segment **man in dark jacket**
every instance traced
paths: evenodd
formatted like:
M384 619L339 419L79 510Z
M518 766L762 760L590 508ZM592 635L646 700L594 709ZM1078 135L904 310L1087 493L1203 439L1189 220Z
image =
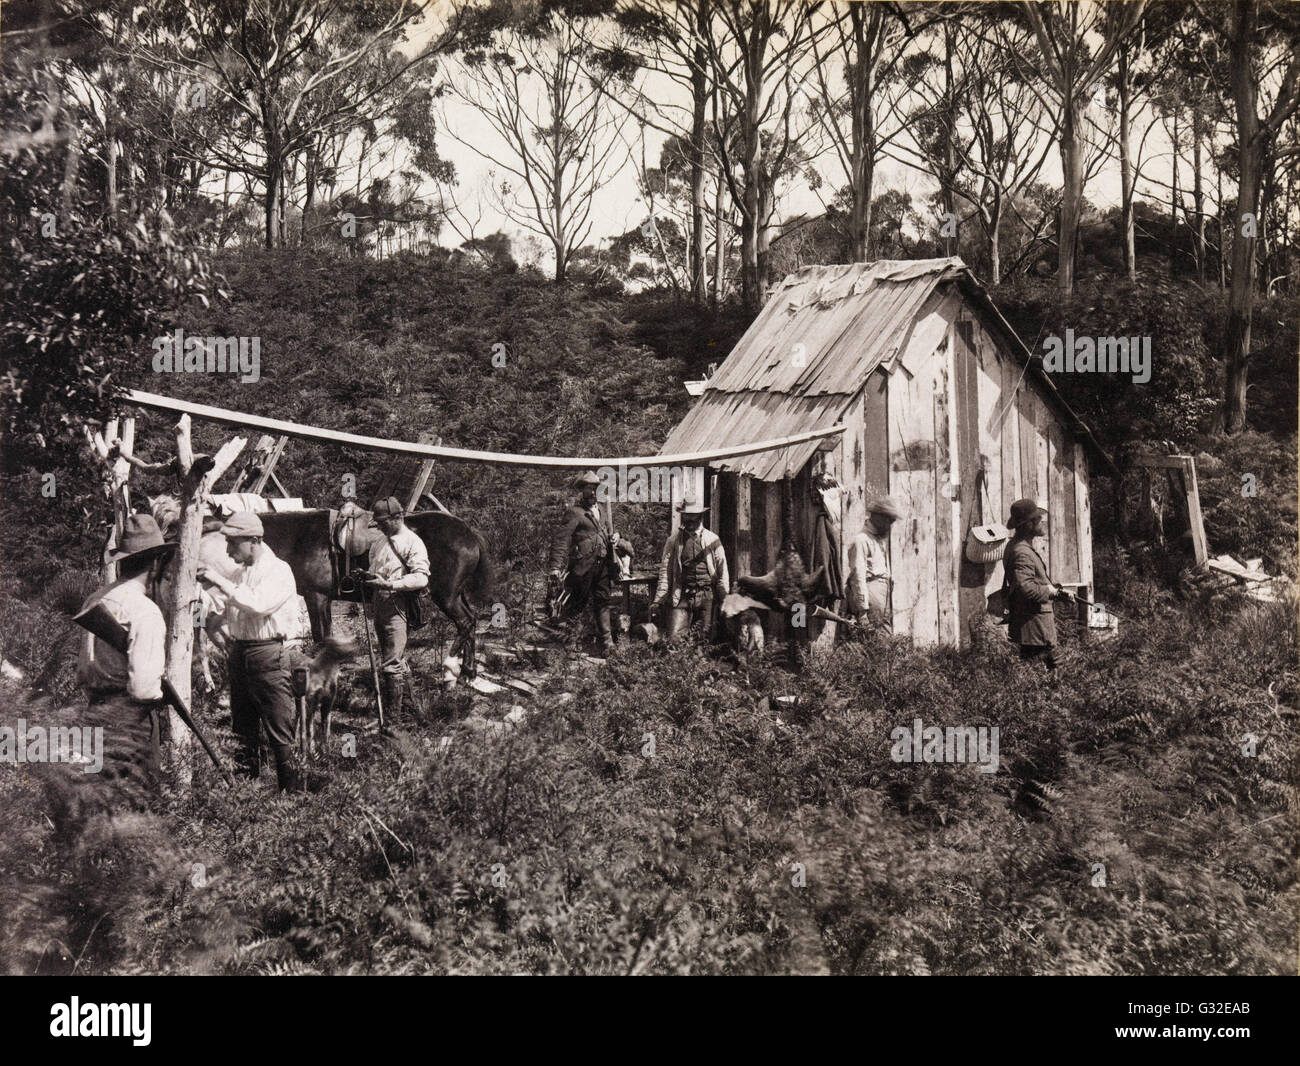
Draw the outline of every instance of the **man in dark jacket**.
M1073 603L1074 593L1050 581L1045 561L1032 542L1035 537L1045 535L1044 520L1048 512L1029 498L1014 502L1007 524L1015 533L1006 550L1004 564L1008 589L1010 639L1020 647L1020 656L1022 660L1041 659L1051 669L1055 669L1059 662L1053 605L1053 600L1061 598Z
M552 540L548 580L553 598L561 589L569 595L565 613L571 617L580 613L589 602L592 606L597 634L602 652L608 654L614 647L610 616L613 582L617 565L610 545L623 554L631 555L630 545L619 538L602 517L596 497L600 479L594 472L587 471L574 481L580 493L579 499L566 509L564 521Z

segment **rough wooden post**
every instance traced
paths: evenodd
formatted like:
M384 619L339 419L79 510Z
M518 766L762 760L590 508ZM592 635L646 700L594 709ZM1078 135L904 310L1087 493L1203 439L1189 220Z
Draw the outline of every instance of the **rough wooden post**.
M121 438L118 437L118 419L112 419L105 426L103 434L85 431L92 450L107 466L105 473L105 489L113 509L113 524L106 542L102 560L102 577L107 584L117 580L117 565L107 561L107 555L119 544L130 508L129 479L132 465L119 453L130 453L134 445L135 419L127 418L122 423ZM120 451L115 459L109 460L113 445L119 446Z
M427 459L422 462L407 499L406 511L411 512L417 509L421 497L424 493L434 470L435 460ZM422 432L418 439L419 443L430 443L436 446L441 445L441 436L435 438L427 432Z
M184 703L190 705L194 623L194 603L198 600L197 573L202 525L202 497L207 477L214 465L211 457L201 456L197 461L192 451L189 415L182 415L176 427L178 490L181 508L177 544L172 563L172 580L166 655L166 676ZM173 764L178 784L187 792L191 785L194 747L192 734L173 710L170 714L171 741L174 754Z

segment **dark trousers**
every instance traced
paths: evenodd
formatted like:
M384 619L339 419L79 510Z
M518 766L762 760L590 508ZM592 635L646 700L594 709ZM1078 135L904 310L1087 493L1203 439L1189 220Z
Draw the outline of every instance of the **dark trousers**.
M1039 660L1045 663L1049 670L1054 670L1059 666L1061 661L1057 644L1048 645L1020 645L1020 657L1022 661L1028 661Z
M103 728L103 775L116 779L141 774L150 786L156 785L160 767L160 712L164 705L161 701L141 702L132 699L124 692L91 694L87 722Z
M613 580L606 565L602 562L597 562L594 572L580 573L570 571L566 577L565 582L570 595L570 611L572 616L577 616L589 604L592 609L598 641L606 648L613 643L611 623L611 604L613 593Z
M683 588L678 605L670 609L667 627L667 638L672 639L688 628L696 629L705 641L712 640L714 616L714 595L712 589L707 587L702 589Z
M233 729L241 745L241 768L255 777L260 767L260 742L259 725L265 724L279 771L284 760L291 752L295 734L296 720L289 665L288 653L282 641L233 641L228 662L231 691L231 709Z

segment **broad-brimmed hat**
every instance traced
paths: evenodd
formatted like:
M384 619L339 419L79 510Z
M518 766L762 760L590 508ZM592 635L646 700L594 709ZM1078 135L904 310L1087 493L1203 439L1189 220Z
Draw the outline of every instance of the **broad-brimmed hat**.
M594 485L598 486L601 482L600 478L595 472L588 470L575 477L572 484L576 488L586 485Z
M222 526L220 532L228 538L241 537L264 537L263 525L260 519L254 512L248 511L235 512Z
M176 542L165 541L156 521L151 514L132 514L127 517L119 544L106 558L108 562L118 562L128 559L156 556L172 551L176 546Z
M704 515L709 513L709 508L701 502L694 500L685 500L679 506L679 511L681 515Z
M896 520L901 519L904 515L903 509L899 503L894 497L887 495L880 495L871 498L867 505L867 514L880 513L888 515Z
M388 517L403 517L405 512L403 506L395 496L391 496L376 501L371 510L375 520Z
M1026 498L1014 502L1011 506L1010 516L1006 523L1008 528L1015 529L1040 516L1045 516L1049 513L1032 499Z

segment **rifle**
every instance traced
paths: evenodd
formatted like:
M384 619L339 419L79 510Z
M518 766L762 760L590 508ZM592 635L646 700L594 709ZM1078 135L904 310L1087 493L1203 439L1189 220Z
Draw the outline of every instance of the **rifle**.
M73 622L103 641L124 656L128 655L129 637L127 629L113 617L102 603L98 603L73 617ZM210 744L199 729L187 708L170 682L164 677L161 684L164 699L196 737L228 785L233 785L233 781L227 769L222 765Z
M852 627L856 627L860 624L855 619L838 614L818 605L814 607L812 617L817 618L822 618Z

